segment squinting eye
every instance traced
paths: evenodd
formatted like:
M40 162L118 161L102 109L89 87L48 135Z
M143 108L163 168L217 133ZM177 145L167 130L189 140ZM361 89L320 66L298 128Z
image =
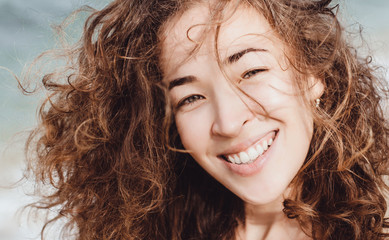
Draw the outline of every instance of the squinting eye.
M267 69L262 68L260 69L256 69L250 70L246 72L242 75L242 79L246 79L251 78L251 77L256 75L257 73L267 71Z
M200 95L192 95L188 97L187 97L182 100L177 104L177 108L181 107L182 106L192 104L199 100L204 99L204 97Z

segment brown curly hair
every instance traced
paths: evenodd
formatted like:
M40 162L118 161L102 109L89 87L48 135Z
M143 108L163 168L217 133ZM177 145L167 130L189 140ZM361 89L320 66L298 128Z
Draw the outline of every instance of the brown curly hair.
M181 148L165 88L161 81L163 77L159 65L161 33L165 22L189 8L196 1L184 0L116 0L100 11L93 12L85 24L81 42L61 54L68 60L67 68L46 74L42 81L49 95L40 109L40 124L27 141L29 168L38 183L52 185L53 191L42 196L41 200L33 205L40 209L55 209L57 216L48 220L42 232L43 239L46 227L63 217L67 222L62 230L65 237L72 233L79 239L233 239L239 222L244 222L243 202L200 168L188 153L175 150ZM383 179L388 173L388 138L389 130L382 108L382 101L386 99L388 90L385 80L377 77L370 58L361 58L345 38L343 29L337 19L337 6L331 5L331 0L241 0L239 4L246 4L263 14L288 49L287 57L296 72L303 76L312 75L323 82L325 86L320 109L312 108L315 126L313 137L305 163L291 184L293 191L291 197L284 201L284 213L290 218L296 218L305 232L314 239L386 239L389 234L384 232L389 226L385 214L387 209L384 194L388 188ZM233 0L219 0L213 10L214 16ZM305 89L307 84L301 81L298 87ZM223 24L215 20L216 25Z

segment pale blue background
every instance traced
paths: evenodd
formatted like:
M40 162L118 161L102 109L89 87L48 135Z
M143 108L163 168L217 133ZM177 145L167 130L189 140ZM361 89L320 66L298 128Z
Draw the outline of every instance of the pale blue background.
M0 0L0 66L5 67L19 75L23 67L28 64L42 51L53 47L55 43L50 25L59 23L74 10L85 4L87 4L99 9L106 5L109 0L6 0ZM23 162L23 145L27 131L35 124L36 111L39 101L39 96L27 97L21 94L14 78L6 71L0 68L0 185L9 184L22 176ZM351 23L360 22L364 27L365 39L369 44L371 53L374 55L376 63L389 67L389 0L350 0L341 2L343 24L356 30L356 26ZM12 189L0 189L0 240L36 239L38 233L39 221L32 219L29 223L25 219L18 221L13 217L17 208L32 200L23 193L31 187L25 183L24 188L20 187ZM76 20L76 25L83 20Z

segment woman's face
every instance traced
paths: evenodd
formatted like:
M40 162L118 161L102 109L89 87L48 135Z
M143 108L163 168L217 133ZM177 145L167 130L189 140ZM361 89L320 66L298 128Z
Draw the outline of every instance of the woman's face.
M274 33L265 18L252 9L241 7L222 24L217 41L217 45L220 61L218 62L215 47L215 28L204 25L209 21L209 8L205 5L196 5L178 18L171 20L166 26L163 36L161 63L164 74L164 81L169 87L169 92L175 112L175 122L183 145L197 162L211 175L227 188L247 203L258 205L271 203L280 198L302 165L306 157L313 131L313 118L295 87L296 76L284 57L284 46ZM316 83L312 89L312 102L322 90L322 83ZM198 50L193 52L196 44L200 44ZM223 65L223 72L219 64ZM237 85L242 91L237 90ZM266 111L268 117L264 117Z

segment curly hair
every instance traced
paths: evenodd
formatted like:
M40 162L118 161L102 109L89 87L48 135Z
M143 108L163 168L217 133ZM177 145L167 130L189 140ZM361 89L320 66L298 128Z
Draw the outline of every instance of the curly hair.
M40 125L32 133L27 143L29 168L38 183L52 185L53 191L42 196L41 200L33 205L40 209L59 209L55 217L48 220L42 231L43 239L46 227L63 217L67 222L62 234L74 234L77 239L233 239L239 222L244 222L245 215L242 201L205 172L187 153L175 150L181 148L165 88L161 82L163 77L159 65L161 32L165 23L195 3L189 0L116 0L100 11L96 11L87 19L81 41L65 54L69 64L65 70L57 70L45 75L42 82L49 95L40 109ZM383 179L388 173L389 157L388 135L389 130L382 108L382 102L387 96L387 84L377 76L369 58L361 58L354 47L349 45L336 15L337 6L331 6L331 0L241 0L239 4L245 4L255 9L266 18L288 50L286 56L297 74L316 76L325 86L320 109L312 108L315 127L308 155L303 166L291 184L293 191L291 197L284 200L284 212L287 217L297 219L305 233L315 239L386 239L389 234L384 232L389 226L385 215L387 208L384 195L388 188ZM231 1L223 0L213 9L215 16ZM307 84L301 81L298 87L305 89Z

